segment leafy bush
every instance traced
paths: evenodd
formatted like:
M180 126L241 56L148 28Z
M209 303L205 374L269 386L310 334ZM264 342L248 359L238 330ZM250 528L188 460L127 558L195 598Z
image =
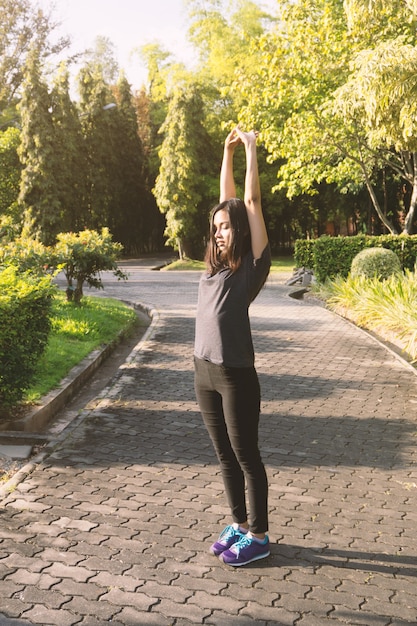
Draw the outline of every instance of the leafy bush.
M294 258L297 268L303 267L309 269L313 269L314 265L313 251L314 247L315 241L310 239L302 240L300 239L295 242L294 251Z
M13 266L21 272L25 272L29 271L42 277L46 272L48 265L48 261L50 254L49 250L38 240L28 236L22 235L12 240L3 244L0 250L0 263L4 266Z
M313 250L314 268L315 275L318 281L321 282L328 278L331 278L337 275L341 275L345 277L349 274L351 267L351 263L356 254L362 250L366 245L366 237L361 235L353 237L336 237L324 236L317 239Z
M393 274L400 273L402 269L400 261L397 255L391 250L384 248L366 248L357 254L354 258L351 265L351 273L352 277L363 276L367 278L371 278L375 277L383 281Z
M29 273L23 274L11 266L0 272L0 410L18 402L23 396L24 391L32 381L37 363L45 348L50 330L50 312L54 289L50 277L39 277Z
M123 248L120 243L113 242L108 228L104 228L100 231L86 230L76 233L61 233L57 235L57 242L52 251L51 260L51 265L63 271L67 281L67 297L68 301L80 302L83 295L83 287L85 283L98 289L103 288L100 276L100 271L111 270L118 279L127 279L126 275L118 268L116 260L121 253Z
M374 236L362 235L346 237L331 237L326 235L314 240L297 240L295 244L295 260L298 267L304 266L313 269L317 281L322 283L337 276L345 278L349 275L354 257L362 250L366 248L385 248L391 250L397 254L403 270L414 271L417 257L417 235L390 235Z

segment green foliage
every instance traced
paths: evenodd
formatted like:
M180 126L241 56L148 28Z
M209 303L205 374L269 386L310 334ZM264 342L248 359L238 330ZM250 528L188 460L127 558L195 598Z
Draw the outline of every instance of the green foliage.
M14 204L18 198L19 190L21 168L18 155L18 147L20 143L20 133L18 129L10 127L0 133L0 215L11 213Z
M360 252L353 258L351 266L351 273L352 277L364 276L369 279L375 277L380 280L384 280L394 274L401 272L401 264L397 255L392 251L386 248L366 248Z
M257 62L257 54L251 43L264 34L265 24L271 17L257 3L248 0L231 3L227 6L217 0L207 0L203 3L198 0L188 0L188 13L190 22L189 37L199 54L200 67L199 72L205 83L211 82L221 92L227 93L237 71L245 74L248 69L255 66ZM238 110L240 103L233 102ZM235 92L231 101L236 99Z
M25 70L22 92L22 98L19 105L22 121L21 143L19 147L19 155L23 167L18 201L25 213L33 223L33 235L40 237L43 243L50 244L54 242L54 237L60 226L60 206L57 183L54 174L55 165L54 138L54 132L50 108L50 99L47 86L43 79L39 51L34 48L31 52Z
M86 175L88 161L85 144L77 109L70 97L69 72L66 65L62 63L55 77L50 96L52 118L54 159L52 165L52 169L56 198L59 209L59 231L76 231L86 227L86 216L88 212L87 199L87 179Z
M315 241L313 251L313 268L316 279L320 282L338 275L347 276L350 270L352 261L356 254L366 246L366 237L361 235L353 237L337 237L323 236Z
M362 249L380 247L394 251L400 261L402 269L412 271L415 267L417 256L417 236L396 235L371 236L359 235L352 237L337 237L323 236L310 242L297 241L295 245L296 252L295 257L298 266L301 261L310 261L317 280L322 283L339 275L344 279L349 275L353 259Z
M417 359L417 275L407 269L404 274L394 274L384 281L380 281L377 277L369 279L363 276L355 277L349 276L345 280L340 276L324 285L324 294L328 307L351 320L360 326L384 336L389 340L393 338L388 333L393 333L403 344L404 348L413 359Z
M108 111L107 115L111 124L111 134L115 140L111 142L112 154L111 170L112 184L112 198L110 204L110 215L106 224L110 229L117 241L122 241L124 249L126 255L136 255L145 249L148 242L152 240L152 234L159 225L160 215L155 205L154 200L147 184L147 171L143 146L138 133L138 122L135 108L132 99L131 88L126 78L122 75L117 84L115 91L117 107L112 111Z
M4 409L21 399L24 391L32 381L39 359L45 349L50 329L50 314L53 290L49 276L40 278L29 273L21 274L14 267L9 267L0 272L0 410Z
M52 43L50 36L59 24L54 23L49 13L45 12L35 3L30 0L2 0L0 8L0 93L0 102L10 101L21 85L27 56L30 48L36 46L44 59L62 52L69 44L68 38L55 37Z
M83 296L83 286L86 282L90 287L99 289L103 287L100 275L100 271L112 271L115 276L120 279L127 279L126 275L118 268L117 259L122 251L122 245L113 241L108 228L104 228L100 231L85 230L77 233L58 233L57 242L52 251L50 261L52 266L63 271L67 281L67 297L69 301L79 302Z
M33 274L40 276L44 276L47 270L50 256L50 250L46 247L38 240L23 234L4 244L0 249L0 264L4 266L13 266L20 272L25 272L29 271Z
M113 142L115 138L112 127L114 111L104 109L106 105L114 101L110 88L105 82L101 67L95 64L89 64L82 68L78 77L78 84L80 95L80 120L85 141L85 149L87 157L86 170L83 175L86 185L86 197L84 203L84 211L88 216L86 220L87 227L95 229L105 226L109 226L112 210L111 206L114 181L112 174L112 169L115 164L113 153Z
M414 175L416 159L415 148L416 91L415 70L416 58L415 17L403 1L333 0L283 0L280 4L281 18L279 27L256 42L257 63L231 84L230 93L238 93L244 104L241 114L242 123L260 129L260 135L278 169L277 189L285 189L289 198L303 194L317 194L319 184L336 185L341 193L358 193L362 188L367 190L380 221L390 233L396 234L404 207L398 202L387 212L382 209L380 175L389 167L396 176L401 176L413 193L401 199L410 203L406 208L404 231L411 234L417 198L417 180Z
M164 133L164 139L160 152L160 171L153 191L159 208L166 216L166 228L167 244L179 250L180 257L197 258L202 254L203 233L206 225L202 208L202 200L207 198L207 178L211 170L211 143L204 126L204 111L203 102L197 87L190 87L176 91L170 103L167 117L160 131Z
M315 240L307 239L297 239L294 246L294 257L296 265L299 268L304 267L308 269L313 269L314 265L313 251L315 242Z

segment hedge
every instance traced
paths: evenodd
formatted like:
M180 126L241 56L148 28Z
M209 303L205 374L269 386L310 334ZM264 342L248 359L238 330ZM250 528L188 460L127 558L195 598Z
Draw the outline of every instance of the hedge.
M33 379L37 363L45 348L50 330L50 316L53 293L55 288L51 285L51 277L41 277L28 273L21 274L13 267L9 267L0 271L0 413L22 399L24 391L29 387Z
M338 275L344 278L348 276L353 258L363 249L373 247L383 247L391 250L396 253L400 260L403 269L414 271L417 258L417 235L392 235L370 236L366 235L333 237L325 235L315 240L297 240L295 244L294 255L297 267L305 267L313 270L316 278L319 282L323 282L328 278L333 278Z

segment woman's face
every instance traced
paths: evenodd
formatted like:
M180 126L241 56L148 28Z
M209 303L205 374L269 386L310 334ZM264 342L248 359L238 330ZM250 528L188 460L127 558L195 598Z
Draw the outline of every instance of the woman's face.
M213 224L214 238L217 246L220 252L225 252L229 247L231 243L232 237L232 232L229 214L226 210L222 209L215 213L213 220Z

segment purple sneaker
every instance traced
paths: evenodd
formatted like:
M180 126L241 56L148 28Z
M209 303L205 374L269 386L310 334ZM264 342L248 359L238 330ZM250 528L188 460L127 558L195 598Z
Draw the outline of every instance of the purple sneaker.
M236 542L241 539L244 535L237 524L233 524L228 526L223 530L218 539L210 548L209 550L213 555L218 556L233 545Z
M226 564L233 566L242 566L257 560L267 557L270 553L268 536L266 537L263 543L256 541L249 532L248 534L244 535L236 542L232 544L230 548L222 552L220 556L221 560Z

